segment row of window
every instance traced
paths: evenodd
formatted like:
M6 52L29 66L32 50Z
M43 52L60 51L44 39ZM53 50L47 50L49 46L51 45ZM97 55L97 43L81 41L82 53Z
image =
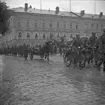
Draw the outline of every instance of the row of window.
M19 31L18 38L22 38L22 33L20 32ZM46 39L47 37L44 32L43 34L43 39ZM38 38L38 34L36 32L35 37L37 40ZM28 32L27 34L27 38L30 38L30 34ZM53 34L51 32L50 34L50 38L53 38ZM60 34L58 32L57 37L58 38L60 38ZM63 36L66 37L66 35Z
M101 30L103 28L103 24L98 25L100 24L93 24L92 22L91 26L91 28L97 28L97 30L100 26ZM35 19L34 23L34 27L37 28L38 28L38 23ZM50 21L49 26L49 28L53 28L53 23L54 22ZM59 28L60 28L60 24L59 20L56 24L56 27ZM66 22L64 22L63 27L65 30L67 27ZM26 25L28 29L29 27L29 20L27 20ZM43 21L42 24L42 28L45 28L45 21ZM70 23L69 26L71 30L73 27L73 23ZM79 24L77 23L75 27L77 29L79 29ZM86 28L90 27L89 24L86 24L84 25L85 27ZM18 27L22 26L20 25L20 21L18 21Z
M97 30L100 26L102 30L103 27L103 24L99 25L100 24L91 24L91 28L97 28ZM85 28L88 28L88 26L89 25L85 24Z
M38 28L38 24L36 20L34 23L34 27L37 28ZM53 25L52 20L49 24L49 28L53 28ZM45 22L43 20L42 24L42 28L45 28ZM26 25L29 29L29 20L27 20ZM61 23L57 22L57 28L60 28L60 24ZM66 28L66 23L64 21L64 25L63 28L66 29L67 27ZM20 21L18 21L18 25L20 28L21 24L20 26ZM72 30L72 23L70 23L70 27ZM78 29L78 24L76 24L76 29Z

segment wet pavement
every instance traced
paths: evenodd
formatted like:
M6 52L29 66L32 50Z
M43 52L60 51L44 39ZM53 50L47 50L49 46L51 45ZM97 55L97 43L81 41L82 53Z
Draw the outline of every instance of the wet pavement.
M26 61L22 58L16 57L6 56L8 57L0 56L0 68L3 72L3 82L0 82L0 105L105 105L105 74L103 71L99 71L95 69L92 65L87 66L85 69L79 70L75 68L71 67L72 68L67 68L64 66L62 57L58 55L54 56L50 56L50 62L38 59L40 58L36 56L36 59L32 61L28 60Z

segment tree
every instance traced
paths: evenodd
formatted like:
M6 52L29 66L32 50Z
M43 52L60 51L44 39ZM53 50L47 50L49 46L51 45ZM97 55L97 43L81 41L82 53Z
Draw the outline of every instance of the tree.
M5 2L1 2L0 0L0 33L3 34L8 31L8 20L10 16L10 10L9 12L8 7Z

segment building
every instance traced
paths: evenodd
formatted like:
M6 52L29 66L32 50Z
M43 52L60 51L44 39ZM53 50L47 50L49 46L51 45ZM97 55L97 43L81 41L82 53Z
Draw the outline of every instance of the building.
M70 40L71 36L75 36L78 32L81 36L85 36L89 37L93 34L91 33L94 32L98 35L97 36L101 35L101 33L104 26L105 28L105 17L101 11L99 15L90 14L86 14L84 10L80 11L80 13L68 12L64 11L60 11L59 7L56 7L55 11L48 9L50 10L42 10L34 8L33 9L31 5L30 8L26 2L24 8L23 7L15 8L11 9L13 10L12 15L9 21L10 25L9 24L10 29L8 33L3 37L2 37L0 42L3 43L7 43L11 44L15 43L16 44L20 44L27 43L33 45L40 44L46 41L46 40L55 39L59 40L61 36L65 36L65 40Z

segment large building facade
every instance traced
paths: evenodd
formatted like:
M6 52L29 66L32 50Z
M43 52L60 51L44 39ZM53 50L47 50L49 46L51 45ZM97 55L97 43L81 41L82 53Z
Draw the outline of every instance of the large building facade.
M0 42L3 43L15 43L20 44L27 43L32 45L41 44L47 40L49 40L54 39L59 40L61 36L64 36L65 40L71 40L69 39L73 36L74 38L78 32L81 36L85 36L90 37L94 31L94 34L95 32L97 36L101 35L103 27L105 27L105 17L102 12L98 15L89 14L85 14L85 11L83 10L79 13L69 12L61 11L60 12L59 7L56 7L55 11L49 10L42 10L33 8L30 6L29 8L28 5L26 2L24 9L23 7L15 8L11 9L13 10L12 15L9 21L10 25L9 26L9 31L3 38L2 36Z

